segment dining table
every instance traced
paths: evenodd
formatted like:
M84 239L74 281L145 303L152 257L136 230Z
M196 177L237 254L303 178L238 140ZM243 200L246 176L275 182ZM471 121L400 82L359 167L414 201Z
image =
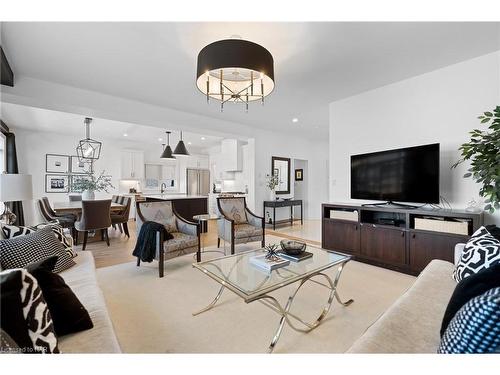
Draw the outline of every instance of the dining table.
M80 215L82 211L82 201L67 201L63 202L54 202L53 207L54 211L59 214L71 213L73 214ZM127 207L118 203L112 202L110 209L111 213L115 213L123 210Z
M54 211L58 214L73 214L80 218L82 211L82 201L66 201L64 202L54 202L53 207ZM112 202L110 208L110 212L111 214L120 212L127 207L118 203ZM96 233L91 233L89 240L89 242L93 242L103 240L102 235L96 235ZM77 237L75 239L77 244L79 242L78 235L79 237L79 232L76 233Z

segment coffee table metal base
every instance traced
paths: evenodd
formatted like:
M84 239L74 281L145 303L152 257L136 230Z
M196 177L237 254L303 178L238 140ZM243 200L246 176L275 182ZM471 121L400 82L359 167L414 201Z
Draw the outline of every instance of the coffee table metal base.
M286 322L295 331L307 333L319 326L329 312L334 298L342 305L347 307L355 301L352 298L345 302L341 300L337 291L337 287L345 262L338 267L336 275L333 281L326 273L320 272L311 275L301 280L295 291L289 297L284 308L276 298L267 294L262 295L245 302L249 303L254 301L258 301L269 308L278 313L281 317L278 327L268 349L268 353L272 353L280 337ZM296 315L289 311L297 294L303 285L310 281L330 289L329 297L318 318L312 323L306 322ZM192 314L194 317L213 308L220 298L225 288L224 283L220 288L214 300L207 306L201 310ZM312 279L316 277L321 277L326 280L327 284ZM295 321L301 324L302 327L296 325Z

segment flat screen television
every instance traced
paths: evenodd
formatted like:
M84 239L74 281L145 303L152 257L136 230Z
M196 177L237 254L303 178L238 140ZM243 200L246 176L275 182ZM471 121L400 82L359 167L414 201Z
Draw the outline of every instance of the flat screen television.
M351 199L374 200L392 202L439 203L440 194L439 189L439 161L440 145L438 143L419 146L397 149L351 156Z

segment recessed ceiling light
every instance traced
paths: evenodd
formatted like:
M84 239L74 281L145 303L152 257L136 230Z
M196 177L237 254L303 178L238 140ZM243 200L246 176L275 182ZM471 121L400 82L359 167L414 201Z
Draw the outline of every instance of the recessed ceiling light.
M126 133L124 133L123 136L126 137L129 135Z
M201 140L205 140L205 137L201 137Z
M163 141L163 139L162 138L158 138L158 141Z
M293 118L292 121L293 123L297 123L299 121L298 118Z
M190 142L186 142L189 144L187 145L191 145L193 143Z

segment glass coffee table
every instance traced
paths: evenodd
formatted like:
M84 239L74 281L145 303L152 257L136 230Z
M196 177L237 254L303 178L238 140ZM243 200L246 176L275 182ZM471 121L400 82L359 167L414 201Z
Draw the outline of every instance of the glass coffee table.
M308 244L306 251L311 252L313 257L297 262L290 261L289 265L269 272L261 269L250 262L250 257L265 254L263 249L253 250L198 263L194 263L193 267L198 269L221 285L215 299L205 308L192 314L196 316L213 308L222 295L224 289L228 289L243 299L245 303L258 301L278 313L281 317L278 327L268 349L269 354L273 351L281 335L285 322L293 329L300 332L309 332L318 327L330 310L334 298L344 306L348 306L353 302L352 298L346 302L342 302L336 289L344 266L352 257L348 255L325 250ZM296 315L289 311L299 290L308 281L315 283L330 290L328 299L318 318L312 323L306 322ZM269 294L276 290L294 283L298 283L297 287L289 297L284 306L274 297ZM336 268L334 280L324 272L332 268Z

